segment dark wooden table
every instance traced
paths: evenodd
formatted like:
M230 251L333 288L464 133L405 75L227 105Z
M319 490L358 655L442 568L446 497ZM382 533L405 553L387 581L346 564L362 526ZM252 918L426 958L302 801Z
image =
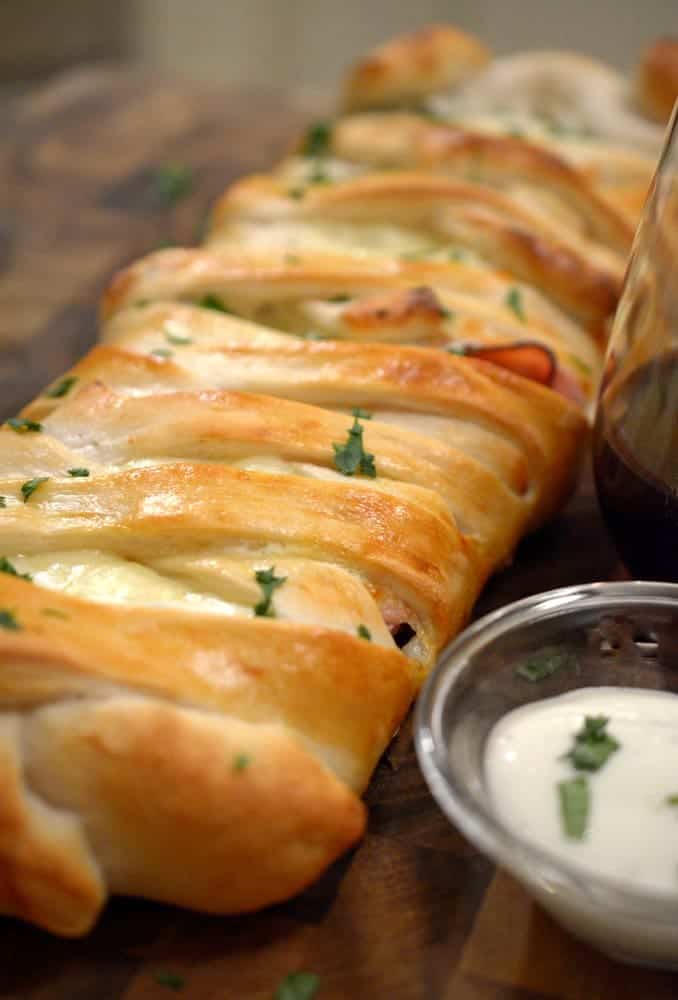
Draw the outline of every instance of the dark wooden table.
M678 977L618 966L564 934L534 905L515 882L474 851L437 811L418 771L407 726L375 773L369 792L370 828L364 843L301 898L252 917L216 919L135 900L115 900L87 940L63 941L17 922L0 919L0 997L15 1000L149 1000L173 995L155 976L170 971L185 980L179 995L190 1000L270 1000L279 981L293 969L311 970L321 977L317 1000L523 1000L552 997L568 1000L666 1000L678 996ZM0 105L0 419L10 415L83 352L95 339L97 298L114 269L165 241L191 242L211 200L238 174L269 166L300 127L303 115L278 96L247 93L215 95L182 83L139 76L130 70L79 69L18 102ZM478 614L538 590L614 576L618 570L585 474L583 486L559 520L523 544L512 566L491 582L478 605ZM158 167L177 160L192 167L195 183L193 194L169 210L153 195L153 176Z

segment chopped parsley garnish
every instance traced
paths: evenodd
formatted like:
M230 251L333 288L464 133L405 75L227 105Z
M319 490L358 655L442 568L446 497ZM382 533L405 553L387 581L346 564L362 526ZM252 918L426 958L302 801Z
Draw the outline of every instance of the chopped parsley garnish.
M452 310L445 307L441 307L441 317L447 320L454 320L456 317L456 313Z
M187 345L193 343L192 338L175 334L165 331L165 337L168 342L174 345Z
M6 501L6 497L2 496L0 496L0 508L6 508L7 504Z
M239 753L234 759L233 764L233 770L237 772L243 771L248 767L251 762L251 758L247 754L243 753Z
M332 133L330 124L325 121L317 121L310 126L306 134L302 145L301 154L306 157L317 157L328 153Z
M576 368L583 374L587 376L592 376L592 371L591 366L585 362L576 355L570 353L569 358Z
M448 259L454 262L459 262L465 260L468 254L461 248L453 248L448 251Z
M51 617L65 620L69 620L70 616L62 610L48 607L41 609L41 614Z
M361 638L366 640L371 641L372 636L370 630L362 623L357 626L357 636Z
M320 984L319 977L315 974L310 972L299 971L290 974L283 979L276 990L274 1000L313 1000L316 994Z
M155 356L166 359L172 357L174 352L166 348L154 348L150 353Z
M74 468L67 470L69 476L75 478L86 478L90 476L90 471L86 468Z
M445 351L450 354L460 356L465 356L468 352L468 345L462 342L458 342L456 343L450 344L445 347Z
M553 646L547 646L528 657L515 671L516 675L528 681L535 683L545 679L563 668L574 666L577 662L573 653L561 647Z
M18 433L36 432L40 432L44 429L42 424L28 419L16 418L9 418L6 422L11 429Z
M232 312L218 296L212 293L207 293L197 303L201 308L209 309L227 314L232 314Z
M275 567L272 566L267 569L255 571L255 578L262 591L262 600L257 603L254 608L254 612L256 616L260 616L275 617L275 611L272 604L272 600L275 590L281 586L286 581L287 577L275 577Z
M12 631L16 631L21 630L22 626L18 622L13 612L7 609L0 609L0 628Z
M351 296L347 294L339 293L328 298L326 301L330 303L345 303L351 301Z
M29 499L43 483L47 482L50 477L36 477L22 484L21 489L24 503L26 503Z
M353 416L360 419L371 420L372 418L372 413L363 409L359 407L354 407L351 412Z
M609 719L603 716L586 716L583 727L574 737L574 747L565 756L577 770L597 771L606 763L610 756L620 748L619 742L607 733L606 729Z
M674 806L678 806L678 794L673 794L668 796L667 796L665 801L667 805Z
M305 189L300 187L289 188L287 192L287 196L295 200L299 200L303 198L305 194Z
M44 396L51 398L61 398L67 395L76 383L79 380L74 376L69 376L64 378L45 392Z
M508 291L505 298L505 304L516 316L522 322L526 322L527 317L525 312L522 294L521 290L516 287L511 287Z
M568 838L581 840L586 832L590 809L590 793L588 779L584 777L578 777L568 780L559 782L557 787L560 803L561 820L565 834Z
M159 199L167 206L172 206L190 194L193 187L193 175L191 170L188 166L178 163L168 163L158 169L154 179L154 188Z
M32 582L32 576L27 573L20 573L11 562L6 557L2 556L0 559L0 573L4 573L27 581Z
M308 182L312 184L329 184L332 182L330 177L326 170L316 161L314 164L313 168L308 176Z
M186 985L185 980L182 976L171 972L160 972L154 976L156 982L160 985L177 992L181 991L184 987Z
M353 425L348 431L348 437L345 444L333 443L335 467L344 475L353 475L357 472L371 478L375 478L377 473L373 454L365 451L363 444L363 428L356 415Z

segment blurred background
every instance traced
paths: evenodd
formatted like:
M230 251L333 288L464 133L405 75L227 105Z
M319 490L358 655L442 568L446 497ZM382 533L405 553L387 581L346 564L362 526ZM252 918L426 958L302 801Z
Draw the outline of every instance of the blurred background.
M123 58L217 84L244 83L264 87L284 87L321 94L333 87L348 63L371 46L393 34L435 21L450 21L479 35L498 52L540 47L575 49L610 61L622 68L632 68L643 45L660 34L678 34L678 0L541 0L375 0L117 0L2 0L0 7L0 83L14 87L80 61Z

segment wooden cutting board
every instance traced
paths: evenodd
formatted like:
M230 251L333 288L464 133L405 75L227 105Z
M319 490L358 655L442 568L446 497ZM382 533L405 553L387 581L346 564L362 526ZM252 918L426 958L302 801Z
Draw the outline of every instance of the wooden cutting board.
M136 900L114 900L89 938L65 942L22 924L0 918L0 999L5 1000L160 1000L174 995L191 1000L269 1000L285 975L301 968L321 977L317 1000L532 1000L549 997L564 1000L667 1000L678 996L678 976L618 966L561 932L507 875L499 873L448 824L430 798L417 767L407 725L378 768L368 792L370 830L362 845L301 897L263 913L242 918L212 918ZM95 339L97 299L114 269L165 242L194 242L211 200L237 175L271 165L302 126L302 115L285 96L244 92L217 95L174 80L150 78L128 69L81 69L0 109L0 418L8 417L87 349ZM619 568L598 516L588 475L561 519L523 543L513 565L491 581L479 603L478 614L542 589L616 576ZM156 172L170 162L190 166L194 183L190 195L173 206L157 197Z

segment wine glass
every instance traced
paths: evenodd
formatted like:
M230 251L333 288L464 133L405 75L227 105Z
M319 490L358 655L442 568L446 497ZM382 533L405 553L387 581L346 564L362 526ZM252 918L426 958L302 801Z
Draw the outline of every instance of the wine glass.
M614 321L597 406L594 436L594 472L601 511L627 569L637 578L678 582L678 104L670 122L666 141L633 246L618 310Z

